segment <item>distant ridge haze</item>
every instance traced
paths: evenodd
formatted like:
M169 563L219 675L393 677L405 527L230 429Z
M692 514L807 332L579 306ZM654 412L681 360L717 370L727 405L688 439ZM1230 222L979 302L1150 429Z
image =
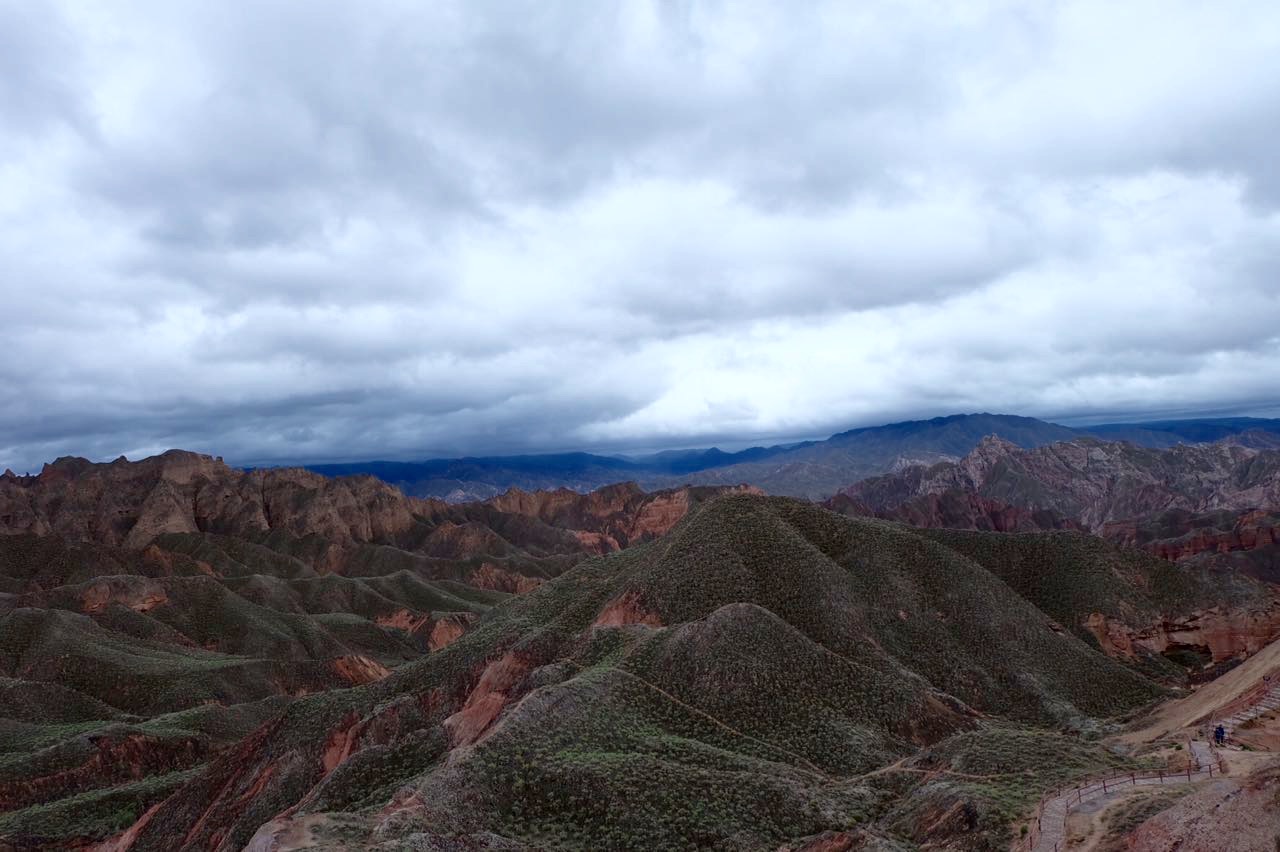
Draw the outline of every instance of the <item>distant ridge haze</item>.
M1191 419L1070 427L1034 418L1003 414L973 413L855 428L835 434L827 439L726 452L717 448L663 451L639 456L607 456L584 452L429 459L421 462L377 461L305 465L308 469L328 475L370 474L395 485L414 496L432 496L454 501L485 499L514 487L529 490L563 487L584 491L613 482L633 480L648 489L684 484L732 484L747 482L774 494L824 499L858 480L886 472L907 463L931 463L956 459L968 453L985 437L992 434L1026 449L1086 435L1156 448L1229 439L1263 447L1280 440L1280 419L1245 417Z

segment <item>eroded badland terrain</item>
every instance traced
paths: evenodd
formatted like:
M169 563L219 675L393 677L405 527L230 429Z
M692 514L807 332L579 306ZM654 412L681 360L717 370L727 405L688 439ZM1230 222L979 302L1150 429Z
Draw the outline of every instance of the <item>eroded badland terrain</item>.
M0 476L0 847L97 850L484 849L1004 850L1013 848L1275 850L1280 831L1280 451L1236 442L1155 448L1079 437L1026 449L992 437L958 456L850 483L824 504L767 495L751 485L509 492L478 502L415 499L370 476L332 478L299 470L237 471L214 458L176 451L138 462L61 459L36 476ZM1119 783L1069 799L1081 780L1154 775L1158 784ZM1223 748L1210 748L1213 726L1230 728Z

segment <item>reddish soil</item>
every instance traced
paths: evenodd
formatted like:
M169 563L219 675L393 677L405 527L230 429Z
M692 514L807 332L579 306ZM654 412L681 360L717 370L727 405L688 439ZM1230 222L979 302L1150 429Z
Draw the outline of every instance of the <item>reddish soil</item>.
M602 627L611 627L638 624L654 627L664 626L660 617L644 605L638 592L628 591L607 604L592 625Z
M355 655L334 658L331 665L334 671L353 685L362 685L380 680L390 674L390 670L379 663L366 657Z
M481 567L472 572L467 578L467 582L471 585L482 589L518 594L524 594L538 587L543 581L538 578L529 577L511 572L501 568L491 563L484 563Z
M468 696L462 708L444 721L444 726L450 734L454 747L470 745L478 741L511 700L513 688L528 674L532 667L529 662L514 652L509 652L502 657L488 664L484 670L476 686Z

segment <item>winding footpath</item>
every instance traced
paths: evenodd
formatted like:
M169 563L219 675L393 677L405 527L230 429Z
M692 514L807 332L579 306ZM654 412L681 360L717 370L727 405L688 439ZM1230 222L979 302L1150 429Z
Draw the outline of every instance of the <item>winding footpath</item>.
M1190 741L1189 746L1194 766L1181 772L1130 773L1082 783L1045 800L1032 823L1032 833L1012 847L1019 852L1063 852L1066 848L1066 822L1070 811L1084 801L1106 796L1125 788L1185 784L1209 779L1222 772L1221 765L1211 745L1204 741ZM1264 692L1245 707L1215 724L1222 724L1229 738L1236 728L1271 711L1280 710L1280 683Z
M1039 832L1030 848L1031 852L1060 852L1066 848L1066 823L1069 812L1083 801L1095 799L1129 788L1187 784L1215 777L1221 770L1209 742L1192 741L1189 745L1196 767L1183 772L1125 773L1094 781L1072 788L1045 802L1038 824Z

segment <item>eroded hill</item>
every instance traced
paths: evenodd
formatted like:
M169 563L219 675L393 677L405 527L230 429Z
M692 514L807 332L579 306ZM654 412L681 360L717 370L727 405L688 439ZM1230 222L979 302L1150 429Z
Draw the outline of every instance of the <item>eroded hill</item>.
M701 500L730 489L700 488L645 494L632 484L592 492L510 493L491 503L463 505L414 500L369 477L333 480L303 471L238 472L207 456L173 451L153 459L97 465L78 459L61 459L36 477L0 477L0 812L0 835L56 848L109 835L216 756L303 696L369 683L460 638L487 610L513 594L527 592L582 560L663 534Z
M1082 547L1080 533L1005 537L1014 552L943 539L884 521L845 518L797 501L741 494L700 503L667 536L582 563L521 596L505 599L459 638L366 684L296 697L281 705L206 705L141 725L171 738L176 755L146 788L100 787L31 805L15 800L0 829L35 840L52 824L103 832L126 827L86 816L126 800L134 818L117 849L351 848L678 848L689 843L758 849L800 844L829 831L884 850L927 840L960 848L1003 848L1012 822L1043 788L1073 773L1125 763L1082 735L1165 694L1181 670L1177 661L1143 646L1123 654L1099 644L1082 618L1097 607L1134 630L1219 592L1193 571L1156 595L1179 568L1152 558ZM1218 602L1235 607L1266 595L1261 586L1243 580ZM36 744L13 772L30 774L49 759ZM1063 600L1056 590L1073 575L1088 593ZM86 759L83 747L60 758L66 768ZM137 733L126 715L115 742ZM105 704L86 697L83 716ZM58 741L39 727L28 736Z

